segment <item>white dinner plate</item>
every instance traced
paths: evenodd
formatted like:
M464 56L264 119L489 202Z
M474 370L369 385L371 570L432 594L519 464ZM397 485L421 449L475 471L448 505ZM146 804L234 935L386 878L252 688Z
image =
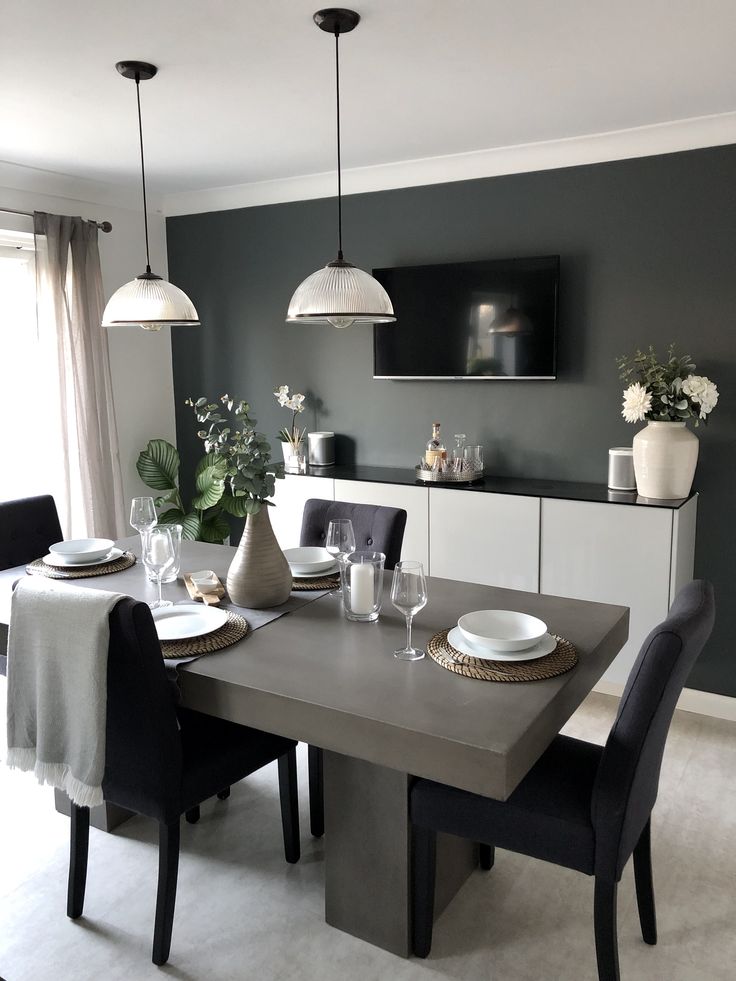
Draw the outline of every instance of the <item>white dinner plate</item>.
M227 621L227 611L204 606L199 603L180 603L172 606L155 609L151 611L155 624L158 637L163 641L186 639L206 635L218 629Z
M107 554L100 559L91 562L87 560L83 562L63 560L60 556L49 553L43 559L46 565L57 568L83 568L97 566L115 561L124 554L124 550L114 546Z
M331 567L316 573L302 573L296 571L290 566L293 578L298 579L314 579L321 578L333 575L339 572L339 564L334 562Z
M530 649L513 653L509 652L493 651L486 648L476 647L467 642L457 626L448 631L448 641L457 651L475 657L495 661L523 661L535 659L544 656L553 652L557 645L556 639L547 632L540 642Z

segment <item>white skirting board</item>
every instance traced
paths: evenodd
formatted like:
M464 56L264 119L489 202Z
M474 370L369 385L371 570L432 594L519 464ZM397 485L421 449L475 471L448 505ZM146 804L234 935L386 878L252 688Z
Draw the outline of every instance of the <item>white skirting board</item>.
M679 710L730 721L736 721L736 698L714 693L694 689L684 688L678 701L677 708ZM595 686L594 691L620 698L623 692L623 686L602 680Z

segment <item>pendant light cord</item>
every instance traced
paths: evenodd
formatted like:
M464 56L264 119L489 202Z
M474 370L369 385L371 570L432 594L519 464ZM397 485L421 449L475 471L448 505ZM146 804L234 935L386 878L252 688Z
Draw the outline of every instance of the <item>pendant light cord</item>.
M336 81L336 122L337 144L337 172L338 194L338 261L343 262L342 239L342 216L341 183L341 142L340 119L340 83L339 60L339 28L335 29L335 59Z
M145 170L143 137L141 107L140 96L140 74L136 71L135 78L138 120L141 167L144 222L146 257L146 273L151 274L149 244L149 236L147 214L147 204Z

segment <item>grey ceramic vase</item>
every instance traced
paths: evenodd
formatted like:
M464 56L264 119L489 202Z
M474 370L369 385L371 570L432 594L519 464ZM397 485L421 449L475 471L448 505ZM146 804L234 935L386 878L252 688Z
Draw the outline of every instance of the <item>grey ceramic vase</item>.
M254 515L248 516L238 548L227 573L227 591L231 601L238 606L255 609L275 607L285 602L291 592L293 580L291 570L274 534L270 521L268 506L264 506Z

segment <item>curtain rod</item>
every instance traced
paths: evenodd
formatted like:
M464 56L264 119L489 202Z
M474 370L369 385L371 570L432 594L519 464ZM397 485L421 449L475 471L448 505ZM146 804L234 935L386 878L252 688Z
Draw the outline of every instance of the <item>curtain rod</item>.
M103 232L108 233L112 231L112 223L104 219L104 221L95 221L96 227ZM11 209L0 208L0 213L10 214L29 217L33 217L33 213Z

